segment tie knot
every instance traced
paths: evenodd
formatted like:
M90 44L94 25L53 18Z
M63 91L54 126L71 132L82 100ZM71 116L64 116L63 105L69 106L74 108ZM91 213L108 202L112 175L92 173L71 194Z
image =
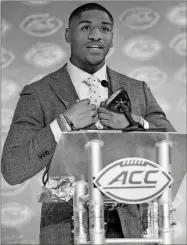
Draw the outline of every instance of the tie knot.
M89 86L95 86L97 84L98 80L99 79L95 76L93 75L89 77L84 80L85 83Z

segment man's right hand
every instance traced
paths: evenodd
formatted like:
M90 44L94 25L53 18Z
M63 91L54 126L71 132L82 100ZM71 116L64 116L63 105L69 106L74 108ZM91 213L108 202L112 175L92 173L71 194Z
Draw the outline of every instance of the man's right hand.
M83 99L85 100L81 100L74 104L65 111L64 116L66 116L74 125L76 129L79 129L84 128L92 124L97 122L98 118L97 114L96 105L92 104L90 104L90 100L88 99Z

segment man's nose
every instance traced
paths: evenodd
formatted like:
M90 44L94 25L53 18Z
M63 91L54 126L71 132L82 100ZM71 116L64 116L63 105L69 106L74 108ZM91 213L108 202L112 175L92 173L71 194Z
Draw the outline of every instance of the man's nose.
M88 38L94 40L100 40L102 36L101 37L101 33L99 29L98 28L95 28L91 29L91 30L89 34Z

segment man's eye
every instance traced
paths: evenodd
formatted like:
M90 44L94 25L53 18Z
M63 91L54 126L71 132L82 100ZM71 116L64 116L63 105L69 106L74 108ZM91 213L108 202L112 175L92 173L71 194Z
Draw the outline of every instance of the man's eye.
M89 30L91 28L88 26L84 26L80 29L85 30Z
M101 31L106 32L110 31L109 28L105 27L103 27L102 26Z

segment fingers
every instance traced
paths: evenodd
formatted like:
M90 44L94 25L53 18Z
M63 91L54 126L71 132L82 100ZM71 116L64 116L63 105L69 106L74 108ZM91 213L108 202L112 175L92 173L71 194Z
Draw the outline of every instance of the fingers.
M110 113L107 112L109 111L104 108L96 108L98 109L93 109L93 113L92 116L96 116L98 113L98 118L101 119L107 119L107 121L110 117Z
M110 116L108 114L104 113L100 113L99 112L98 117L100 121L103 126L109 126Z
M97 111L98 109L98 113L103 113L108 114L109 111L105 108L103 107L98 107Z
M108 120L106 119L101 119L100 121L103 126L109 126Z
M100 104L101 107L105 107L105 105L107 101L105 100L106 101L102 101Z
M78 103L88 104L89 106L90 102L90 99L84 99L80 100L76 100L77 104Z
M99 119L103 119L108 120L110 118L108 114L103 113L99 113L98 116Z
M90 104L89 107L91 110L95 110L96 109L96 105L94 104Z
M98 114L97 110L93 110L92 113L92 117L94 117L98 115Z
M97 115L92 118L92 122L95 123L98 121L98 115Z
M84 100L86 104L90 104L90 99L84 99L83 102Z

